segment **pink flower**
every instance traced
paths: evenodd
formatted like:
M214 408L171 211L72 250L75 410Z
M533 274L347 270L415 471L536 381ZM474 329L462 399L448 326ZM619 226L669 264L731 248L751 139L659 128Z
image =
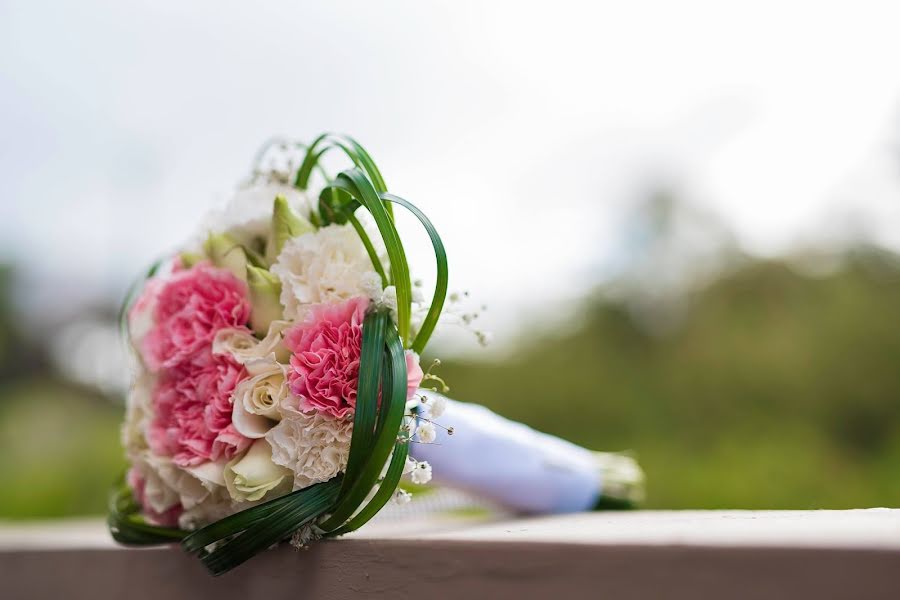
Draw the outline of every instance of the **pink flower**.
M160 290L148 288L144 293L155 295L154 326L140 343L144 361L150 369L171 368L193 358L199 352L209 347L217 331L224 328L244 326L250 317L250 309L246 285L227 270L216 268L207 262L202 262L189 269L176 271Z
M406 351L407 380L407 399L411 399L415 394L419 387L424 376L424 374L420 366L418 355L411 351Z
M177 527L179 518L183 511L183 506L179 503L175 504L168 509L161 513L156 511L146 502L145 491L146 481L136 468L132 467L128 472L127 477L127 482L133 491L134 497L141 509L141 511L150 523L164 527Z
M362 338L362 327L369 300L363 297L357 297L338 304L325 304L315 306L304 323L295 326L285 332L284 342L286 347L292 351L288 381L291 392L299 398L301 411L317 410L342 419L355 408L356 402ZM407 353L408 382L408 397L412 397L422 378L422 372L418 365L418 358L412 353Z
M154 392L153 400L154 416L148 431L148 443L155 454L172 457L174 463L183 467L194 466L222 458L229 459L246 449L252 441L237 432L232 423L232 395L235 385L248 376L242 365L225 355L213 355L209 350L166 372Z

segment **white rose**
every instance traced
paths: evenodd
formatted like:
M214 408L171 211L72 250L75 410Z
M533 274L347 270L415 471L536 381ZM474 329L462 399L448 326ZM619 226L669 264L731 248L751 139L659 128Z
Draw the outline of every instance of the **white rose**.
M282 406L282 420L265 435L272 447L272 461L289 469L294 473L294 489L301 489L331 479L346 468L352 434L352 418L336 419L318 412L305 413Z
M269 443L264 439L259 439L252 444L243 457L236 458L227 464L224 471L225 485L232 499L238 502L261 500L268 492L277 489L283 482L290 482L291 471L274 463L272 459L272 449ZM282 486L287 492L290 486Z
M370 296L376 290L381 292L381 281L356 231L349 225L330 225L315 232L298 236L286 242L270 271L279 277L282 283L281 301L285 309L285 318L295 320L301 316L301 306L306 304L335 303L359 296Z
M214 338L212 349L214 354L223 354L231 356L238 364L245 364L262 359L284 362L288 361L290 353L282 343L282 331L292 324L287 321L273 321L270 325L268 333L264 339L259 340L251 333L245 329L227 328L219 330Z
M192 474L174 464L170 458L155 455L148 450L131 457L132 464L144 480L144 501L154 512L163 513L179 503L186 509L190 509L204 501L210 495L210 490L216 487L202 481Z
M245 366L251 375L236 386L232 396L233 404L232 422L239 433L251 439L262 438L282 417L277 407L290 396L283 366L271 360L261 359L246 362Z
M193 530L224 518L239 511L250 507L252 503L235 503L225 487L218 487L210 492L204 501L185 510L179 517L179 527L186 530Z

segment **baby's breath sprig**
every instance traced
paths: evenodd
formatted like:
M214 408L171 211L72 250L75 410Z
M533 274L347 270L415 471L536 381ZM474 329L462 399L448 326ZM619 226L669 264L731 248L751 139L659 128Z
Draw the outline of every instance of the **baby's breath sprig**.
M440 359L435 358L423 376L420 388L425 389L430 389L433 391L438 391L442 393L448 393L450 389L445 380L439 376L433 373L433 370L442 365ZM439 387L433 388L425 387L429 381L437 385Z
M474 309L469 307L468 303L470 295L466 289L461 292L451 292L448 296L448 306L445 312L445 321L449 324L453 323L470 332L474 335L478 343L483 347L488 346L492 340L492 334L476 326L476 324L480 316L487 311L487 305L481 303L480 307Z

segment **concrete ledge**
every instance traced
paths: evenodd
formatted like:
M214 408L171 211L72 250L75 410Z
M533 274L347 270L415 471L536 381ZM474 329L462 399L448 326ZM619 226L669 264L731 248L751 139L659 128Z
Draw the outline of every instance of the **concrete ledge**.
M757 512L744 511L599 513L478 525L448 521L419 523L420 529L394 523L377 523L354 537L321 543L302 552L286 547L264 553L237 570L217 579L211 578L197 561L174 548L122 549L109 542L99 522L59 525L54 529L24 525L0 527L0 598L9 599L44 597L164 599L197 598L235 599L262 598L345 598L359 595L437 598L545 598L555 596L627 599L652 598L736 598L900 598L900 510L879 509L863 511Z

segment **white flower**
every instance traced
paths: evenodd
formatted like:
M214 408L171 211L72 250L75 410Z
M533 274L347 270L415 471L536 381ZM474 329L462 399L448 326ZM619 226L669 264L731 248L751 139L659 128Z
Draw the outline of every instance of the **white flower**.
M276 360L287 363L290 353L282 344L282 331L292 324L287 321L273 321L270 325L268 335L262 340L258 339L245 329L229 328L222 329L217 332L213 342L212 350L214 354L227 354L240 364L246 364L251 361L262 359Z
M121 441L130 459L148 448L145 434L146 426L152 414L151 404L152 398L152 391L155 384L155 377L140 368L126 398L126 413L121 432Z
M429 397L428 407L431 419L435 419L441 417L445 411L447 406L447 400L445 397L437 395L433 395Z
M398 304L396 287L392 285L384 288L383 291L377 291L371 296L374 300L377 306L388 309L393 319L396 321L396 317Z
M138 355L141 356L141 346L144 339L155 326L155 313L158 302L159 295L167 283L168 276L166 270L172 267L168 263L162 273L158 273L144 281L139 294L129 308L127 314L128 338Z
M179 517L179 527L186 530L193 530L219 520L250 507L256 503L237 503L231 499L229 493L225 487L215 487L202 502L186 509Z
M282 420L265 435L272 447L272 460L277 464L288 468L294 472L294 489L300 489L316 483L327 481L346 468L352 433L352 419L336 419L318 412L304 413L282 405Z
M409 503L412 498L412 494L406 490L398 489L395 493L394 498L394 502L399 505L404 505Z
M402 474L404 475L412 472L417 466L417 462L411 457L407 456Z
M289 470L274 463L272 459L272 449L269 443L264 439L259 439L252 444L243 457L235 458L225 466L224 473L225 485L232 499L238 502L261 500L268 492L277 489L283 481L288 481L291 474Z
M419 424L416 430L416 432L419 442L428 444L434 442L436 438L436 429L432 423L427 421Z
M421 460L411 474L411 480L413 483L421 485L426 484L432 479L432 468L429 463Z
M291 186L274 185L256 185L237 190L223 209L212 211L207 215L195 237L200 241L205 240L210 233L228 233L237 239L241 244L259 251L265 247L265 241L270 232L273 204L277 195L284 195L293 210L303 217L309 217L311 204L305 193Z
M154 512L163 513L179 503L186 509L190 509L206 500L214 486L203 481L187 471L174 464L170 458L155 455L149 451L144 451L130 457L133 466L144 480L144 501Z
M373 268L372 263L356 231L349 225L330 225L312 233L308 233L289 240L284 246L271 268L271 272L279 277L282 283L281 301L285 309L284 314L287 319L295 320L299 318L301 305L319 303L336 303L358 296L370 296L374 290L381 291L380 278Z
M273 360L263 359L245 362L245 366L251 376L238 383L232 395L232 421L237 431L246 437L253 439L261 438L282 418L278 407L290 396L283 366Z

